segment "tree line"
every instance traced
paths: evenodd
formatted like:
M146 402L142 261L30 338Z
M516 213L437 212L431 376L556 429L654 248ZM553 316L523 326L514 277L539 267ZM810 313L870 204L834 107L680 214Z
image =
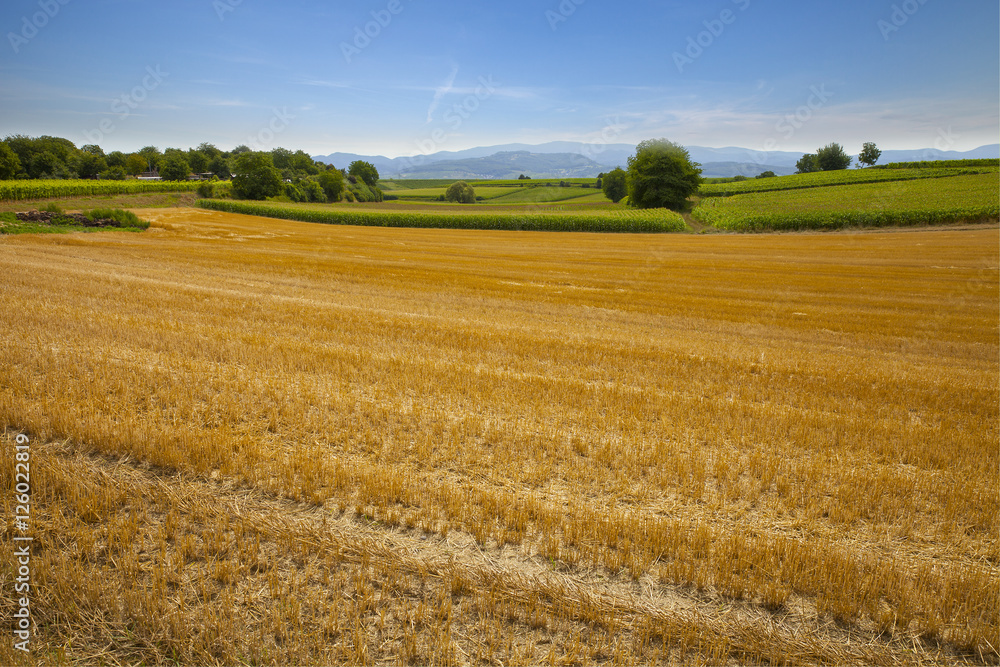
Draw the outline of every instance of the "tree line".
M195 175L202 178L231 182L233 194L242 199L259 199L286 195L291 201L382 201L383 195L377 187L379 176L377 169L369 162L355 161L345 170L314 160L305 151L276 148L270 151L253 151L244 144L226 152L207 142L189 149L146 147L131 153L116 151L107 153L98 145L77 146L68 139L50 136L31 137L13 134L0 142L0 180L21 179L93 179L122 180L153 173L164 180L185 181Z
M822 148L818 149L816 153L806 154L796 163L797 173L808 173L820 171L830 171L847 169L851 165L852 159L844 150L840 144L833 142ZM865 142L858 156L858 164L867 167L873 166L881 156L881 150L872 142Z

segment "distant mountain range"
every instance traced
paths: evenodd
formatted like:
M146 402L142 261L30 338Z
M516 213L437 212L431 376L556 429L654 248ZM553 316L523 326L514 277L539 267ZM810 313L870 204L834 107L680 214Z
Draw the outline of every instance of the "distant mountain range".
M535 178L595 177L618 166L626 167L628 157L634 154L635 146L631 144L588 144L573 142L551 142L537 145L511 144L474 148L461 151L443 151L433 154L398 158L342 153L314 156L314 159L344 168L357 159L373 163L383 178L496 179L516 178L521 174ZM801 152L779 151L759 151L738 147L714 148L687 146L692 159L700 163L705 177L753 176L768 170L780 175L795 173L795 164L802 156ZM934 148L914 150L883 150L879 163L928 160L1000 158L1000 144L991 144L969 151L942 151Z

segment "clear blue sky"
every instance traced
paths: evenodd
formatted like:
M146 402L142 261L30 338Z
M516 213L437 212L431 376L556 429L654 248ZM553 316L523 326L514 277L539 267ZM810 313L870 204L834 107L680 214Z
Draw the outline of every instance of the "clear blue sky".
M806 151L836 140L855 153L866 140L888 149L941 148L963 150L1000 141L1000 4L996 0L682 1L525 0L446 2L439 0L292 1L234 0L5 0L0 10L0 134L63 135L78 144L98 143L107 150L135 150L145 145L187 148L207 140L226 150L244 143L263 150L281 146L321 154L339 151L396 156L503 143L560 140L630 143L661 136L686 145Z

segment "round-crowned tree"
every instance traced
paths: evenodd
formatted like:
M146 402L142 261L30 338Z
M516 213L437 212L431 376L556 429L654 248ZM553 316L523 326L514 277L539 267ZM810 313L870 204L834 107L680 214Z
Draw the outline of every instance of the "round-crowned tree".
M282 190L282 181L280 173L273 165L273 161L270 153L258 152L243 152L238 155L234 163L235 175L232 180L233 194L240 199L262 200L280 194Z
M797 173L800 174L815 172L820 170L816 154L804 154L796 163Z
M852 159L844 150L840 144L836 143L831 143L824 147L817 150L816 157L816 162L820 169L824 171L844 170L850 166Z
M697 192L702 180L700 165L692 161L686 149L666 139L655 139L642 142L636 147L636 154L628 159L628 187L629 205L640 208L669 208L673 210L680 210L684 208L687 198Z
M340 200L345 188L345 184L343 175L341 171L332 167L316 176L316 180L322 189L327 202L336 202Z
M627 183L627 173L619 167L607 173L600 179L603 192L613 203L618 203L628 194Z
M177 154L172 154L167 156L162 160L159 173L163 180L172 181L187 181L191 172L190 167L186 159Z
M464 181L458 181L449 186L445 194L445 199L450 202L465 203L475 203L475 193L473 187Z
M21 169L21 163L16 153L4 142L0 141L0 180L12 179Z
M358 178L371 188L375 188L379 180L380 176L376 167L372 164L368 162L358 160L351 163L348 167L348 175Z

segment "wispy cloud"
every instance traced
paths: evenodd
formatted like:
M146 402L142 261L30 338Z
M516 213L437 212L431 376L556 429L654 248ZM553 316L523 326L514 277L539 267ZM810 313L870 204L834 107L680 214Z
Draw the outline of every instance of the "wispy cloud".
M452 91L459 69L458 65L453 65L453 68L444 85L436 88L433 98L427 112L427 119L426 121L429 125L433 120L433 115L443 98Z

